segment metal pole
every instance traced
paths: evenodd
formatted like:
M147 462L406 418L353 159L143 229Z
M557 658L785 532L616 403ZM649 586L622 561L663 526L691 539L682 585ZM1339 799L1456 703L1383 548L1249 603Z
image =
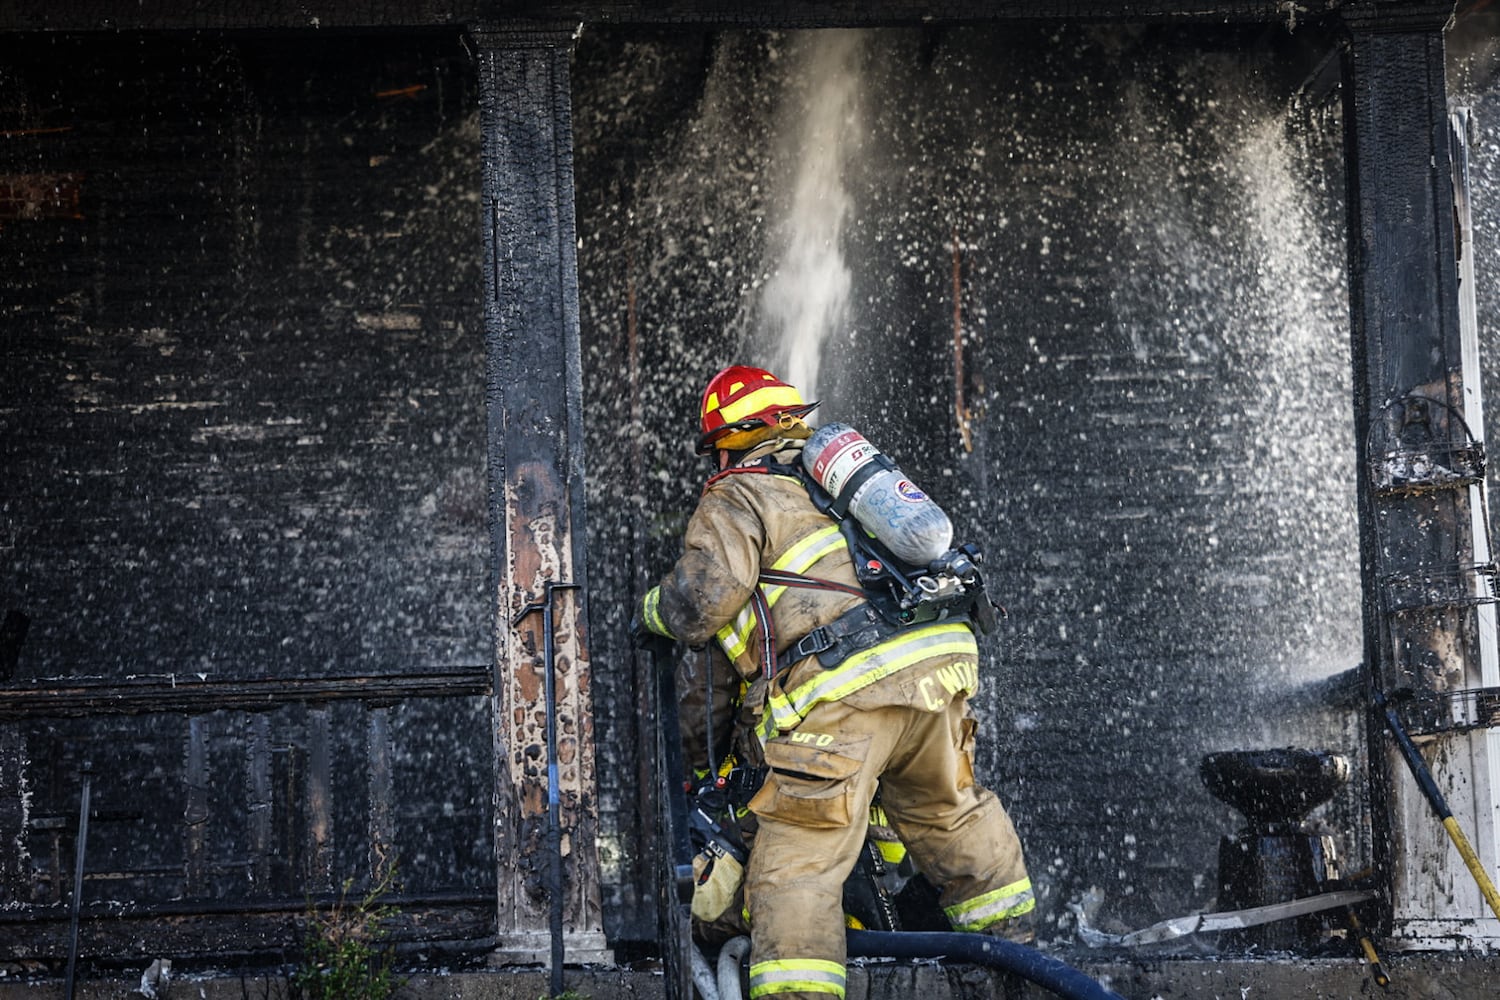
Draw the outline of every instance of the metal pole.
M707 761L710 780L717 780L719 768L715 755L715 734L713 724L714 702L713 658L709 647L705 644L702 654L702 661L704 666L706 695L705 720L705 737L707 745Z
M82 781L78 829L75 845L75 863L70 912L69 951L66 973L66 1000L74 1000L76 964L78 949L79 927L90 807L92 766L91 762L85 761L80 770Z
M549 928L551 949L550 970L550 988L552 997L563 993L563 882L560 817L560 780L558 766L557 740L553 594L556 590L577 588L577 584L547 582L544 588L544 600L523 607L512 623L514 627L531 612L540 609L543 614L544 699L545 703L545 738L547 753L548 848L549 852L548 888L549 900Z

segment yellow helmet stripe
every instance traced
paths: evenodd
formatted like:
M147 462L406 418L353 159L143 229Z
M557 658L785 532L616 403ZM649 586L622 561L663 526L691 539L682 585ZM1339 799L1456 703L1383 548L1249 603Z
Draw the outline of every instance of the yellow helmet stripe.
M766 386L725 401L718 407L712 405L718 401L716 396L711 397L707 409L710 413L716 408L725 423L735 423L767 410L789 409L803 405L800 393L794 387L782 384Z

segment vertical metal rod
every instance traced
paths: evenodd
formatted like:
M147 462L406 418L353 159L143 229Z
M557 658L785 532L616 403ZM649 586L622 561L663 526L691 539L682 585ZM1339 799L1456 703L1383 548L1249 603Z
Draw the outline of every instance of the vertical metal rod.
M554 658L552 583L548 583L543 617L544 631L545 706L546 710L545 733L548 757L548 838L549 860L549 928L551 943L550 983L552 996L558 996L563 992L562 887L560 820L560 800L556 721L556 690Z
M627 241L625 249L627 370L629 374L630 454L631 538L632 594L644 594L651 584L646 558L647 519L645 510L643 408L640 386L640 345L633 246ZM641 887L653 886L659 879L655 859L662 856L652 817L657 816L657 772L653 755L639 752L636 756L636 791L639 822L633 860L634 884ZM621 730L632 746L647 747L655 731L657 694L649 656L637 654L631 657L635 713L625 712ZM648 915L655 909L655 894L647 891L639 904Z
M560 812L560 783L558 763L557 738L553 592L562 589L576 589L577 584L548 582L544 585L544 600L525 605L513 621L513 627L534 610L541 609L543 616L543 639L545 722L545 738L547 753L547 781L549 870L548 874L551 996L563 993L563 892Z
M658 864L658 913L666 977L666 996L671 1000L690 1000L695 994L690 960L692 947L690 904L695 884L687 813L688 797L681 793L687 771L682 757L676 676L668 655L655 646L646 652L657 695L655 745L658 844L660 852Z
M76 965L78 950L79 928L91 794L92 762L84 761L80 773L82 778L78 830L75 846L74 879L70 910L69 952L66 973L66 1000L74 1000Z
M707 764L710 781L718 777L719 763L715 754L716 750L715 735L713 724L714 705L714 695L713 656L706 643L701 655L704 669L706 693L705 724L705 737L707 745Z

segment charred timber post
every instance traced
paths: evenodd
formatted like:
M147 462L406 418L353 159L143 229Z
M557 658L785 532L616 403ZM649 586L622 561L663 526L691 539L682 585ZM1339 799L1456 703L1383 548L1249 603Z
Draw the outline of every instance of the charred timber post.
M1468 428L1477 424L1478 371L1464 371L1443 38L1454 5L1377 0L1344 7L1340 13L1346 32L1343 71L1352 350L1365 646L1369 685L1383 692L1411 689L1437 701L1453 690L1480 685L1479 616L1489 590L1476 563L1471 486L1483 477L1483 455ZM1440 935L1455 916L1452 899L1438 897L1447 850L1435 821L1421 815L1420 795L1401 781L1400 767L1377 719L1369 725L1374 801L1389 806L1375 809L1377 862L1390 882L1395 935L1407 940Z
M569 63L575 24L508 24L470 29L479 60L488 428L495 626L494 735L498 915L496 964L541 964L549 959L546 834L548 811L543 616L532 615L511 626L519 611L542 596L548 582L579 585L554 597L555 701L564 868L564 930L569 961L613 963L603 936L596 837L598 821L587 638L583 435Z

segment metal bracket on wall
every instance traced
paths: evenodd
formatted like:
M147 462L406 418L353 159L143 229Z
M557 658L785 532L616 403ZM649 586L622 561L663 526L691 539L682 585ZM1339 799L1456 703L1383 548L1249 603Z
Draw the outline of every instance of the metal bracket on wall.
M1472 485L1483 482L1486 465L1485 446L1474 437L1462 415L1449 402L1418 394L1407 394L1390 401L1383 410L1384 420L1373 424L1370 431L1371 472L1376 493L1382 496L1417 494ZM1385 447L1377 447L1376 434L1383 427L1386 440ZM1452 433L1455 424L1462 433L1462 439L1455 439Z
M1420 393L1409 393L1390 400L1382 410L1383 418L1371 427L1368 451L1375 491L1382 498L1409 497L1484 484L1486 466L1485 445L1475 438L1461 413L1450 402ZM1457 567L1387 575L1381 579L1388 614L1467 608L1497 602L1496 581L1500 566L1494 560ZM1474 549L1487 554L1493 551L1489 543L1489 521L1484 490L1479 491L1480 524L1485 544Z
M1381 582L1387 596L1387 611L1391 614L1475 607L1500 602L1496 592L1496 579L1500 572L1500 566L1492 562L1466 566L1444 572L1435 571L1419 574L1389 574Z
M1436 692L1402 692L1407 696L1402 699L1399 714L1405 729L1413 738L1458 733L1500 726L1500 687L1478 687Z
M1383 535L1394 526L1387 518L1415 519L1413 529L1420 534L1428 517L1444 518L1442 496L1450 490L1467 490L1477 510L1468 523L1475 534L1469 547L1470 559L1488 560L1447 565L1417 565L1404 572L1387 573L1379 579L1385 615L1418 657L1406 666L1416 671L1403 678L1390 678L1395 689L1408 691L1407 714L1412 732L1432 735L1459 732L1496 724L1500 719L1500 704L1494 689L1421 683L1422 664L1435 667L1424 639L1446 614L1462 614L1500 601L1497 591L1500 566L1492 557L1485 483L1486 462L1483 442L1476 439L1460 410L1444 399L1435 398L1430 389L1395 397L1382 408L1381 418L1371 426L1367 443L1374 491L1386 507L1375 515L1376 536L1381 550L1389 553L1391 540ZM1450 379L1446 391L1460 391Z

